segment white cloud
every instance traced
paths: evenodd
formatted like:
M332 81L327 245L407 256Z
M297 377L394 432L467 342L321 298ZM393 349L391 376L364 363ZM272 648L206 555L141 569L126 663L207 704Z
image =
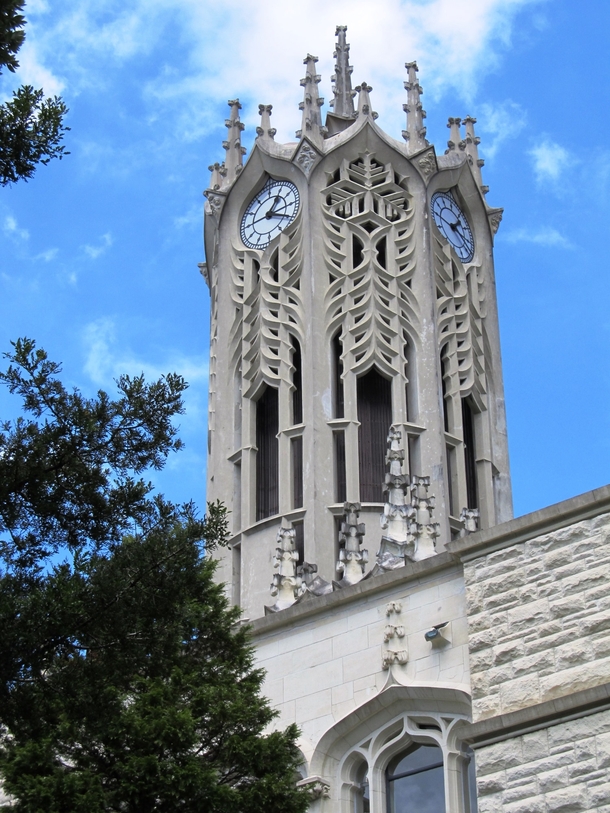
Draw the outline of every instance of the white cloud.
M493 159L502 143L507 140L514 138L522 131L526 124L527 115L524 109L518 104L509 99L499 104L483 104L479 106L480 113L478 117L479 123L476 133L487 134L492 138L483 137L480 149L482 155L487 159Z
M206 359L169 353L163 362L145 360L130 351L118 337L116 323L113 318L105 317L92 322L86 326L83 336L85 359L84 371L97 386L112 386L112 382L122 374L139 375L143 373L148 380L156 379L169 372L176 372L183 376L189 383L207 384L208 364Z
M195 226L200 228L203 216L203 205L193 205L189 210L189 211L182 215L174 218L174 226L179 229L186 227L190 227Z
M309 52L318 54L323 94L330 96L333 67L334 30L337 23L348 25L355 85L366 79L375 87L371 101L382 116L381 124L390 132L400 133L405 121L401 106L406 99L402 84L405 60L417 59L427 99L452 88L464 101L471 99L479 81L495 67L509 44L515 17L525 7L538 5L543 0L378 0L373 11L369 0L310 0L305 14L301 6L278 0L255 3L251 0L227 0L220 5L212 0L132 0L127 4L118 4L113 0L77 0L68 4L38 2L28 35L36 57L32 64L45 65L52 75L61 75L72 94L82 86L100 86L115 66L147 54L170 36L172 50L181 54L180 71L161 63L158 74L143 88L150 112L149 120L170 120L180 137L194 138L222 123L223 114L218 110L227 98L239 95L244 103L244 118L250 128L256 127L258 102L274 104L273 124L278 130L278 139L292 139L300 124L302 58ZM466 111L451 111L447 114L458 115Z
M33 259L36 260L41 260L45 262L49 262L54 259L57 255L59 250L58 248L50 248L36 255Z
M558 181L563 173L567 169L574 163L574 159L565 148L545 137L542 142L531 149L528 153L532 159L533 163L536 180L540 183L547 181Z
M574 248L573 244L561 233L552 227L542 227L536 230L523 228L512 231L504 235L505 240L512 243L527 242L541 245L549 247L564 248Z
M20 228L14 216L10 215L6 215L2 227L3 233L10 238L17 241L25 241L29 239L29 233L25 228Z
M94 260L106 252L113 244L113 239L111 233L107 233L101 236L99 244L94 246L87 244L82 247L87 256Z

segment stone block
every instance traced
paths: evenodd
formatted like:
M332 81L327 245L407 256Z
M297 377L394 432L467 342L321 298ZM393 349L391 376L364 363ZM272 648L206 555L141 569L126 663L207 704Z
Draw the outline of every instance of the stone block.
M538 781L531 781L529 782L520 782L517 786L506 788L503 794L503 802L506 808L516 802L526 800L531 800L539 795Z
M595 738L596 755L598 768L610 768L610 730L609 732L598 734Z
M555 658L552 651L544 651L535 654L517 659L512 663L513 675L517 677L535 672L539 674L549 674L555 671Z
M557 671L568 669L576 665L592 660L593 656L591 644L585 639L580 638L576 640L562 645L555 650L555 658L557 667Z
M518 638L509 642L496 645L493 647L494 663L497 665L505 664L513 661L520 657L522 657L524 653L524 645L522 639Z
M518 801L511 804L507 804L500 808L496 809L496 813L548 813L543 799L539 796L535 797L530 797L524 800Z
M545 598L537 601L525 602L517 607L508 611L507 616L508 624L511 631L530 630L535 626L539 626L543 624L550 618L549 603Z
M534 762L543 758L548 755L549 749L547 732L546 728L542 730L530 733L521 737L523 757L524 762Z
M546 806L546 810L556 813L577 813L580 811L585 811L589 809L587 795L585 786L580 785L570 787L562 788L544 795L544 799Z
M602 811L610 811L610 781L607 781L602 784L592 786L588 786L589 803L590 805L589 809L599 812Z
M586 602L585 593L572 595L565 598L561 598L555 601L549 601L549 607L551 616L555 618L562 618L576 613L581 611L586 610Z
M535 674L515 679L500 688L500 690L503 714L533 705L541 701L540 680L539 675Z
M567 767L562 767L556 769L538 773L540 789L541 793L547 793L564 787L568 785L570 780Z
M570 693L594 687L607 682L610 676L610 658L599 661L594 661L571 668L563 670L558 674L540 676L540 687L541 699L547 700L564 696Z
M522 764L522 751L520 738L516 740L508 740L478 749L476 753L476 759L477 775L483 776L505 770Z
M477 792L479 797L488 796L492 794L502 793L506 783L505 775L503 771L496 773L488 775L490 776L477 777Z

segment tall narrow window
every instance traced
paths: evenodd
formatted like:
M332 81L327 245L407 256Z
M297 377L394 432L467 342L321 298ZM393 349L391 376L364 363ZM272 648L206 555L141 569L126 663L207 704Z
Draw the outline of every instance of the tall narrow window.
M387 445L387 435L392 422L391 382L374 369L357 380L357 397L359 428L359 454L360 496L361 502L383 502L382 488L385 477L385 456Z
M448 346L445 344L441 351L441 378L443 405L444 429L449 432L451 426L449 404L449 398L447 384L449 376Z
M333 433L335 469L335 501L338 503L343 503L347 500L346 493L346 470L345 447L345 432L341 430Z
M292 470L293 488L293 503L292 507L295 509L303 507L303 438L300 436L292 438L291 443Z
M298 558L297 563L301 565L304 561L304 526L303 522L295 522L293 525L295 532L295 549L298 554Z
M278 513L279 505L278 482L279 478L278 463L278 440L277 436L279 429L278 390L268 386L256 404L256 442L257 446L256 463L256 521Z
M476 466L476 456L474 424L474 416L468 399L462 399L462 415L463 437L467 495L468 508L478 508L478 496Z
M294 388L292 392L292 402L293 424L301 424L303 419L302 400L302 361L300 345L297 339L291 335L293 376L292 382Z
M446 813L444 782L443 755L439 746L414 744L406 753L404 752L390 762L386 774L388 793L388 813L411 813L415 811L434 811L434 813Z
M332 370L333 408L334 418L344 418L344 393L343 378L342 343L338 332L332 340Z

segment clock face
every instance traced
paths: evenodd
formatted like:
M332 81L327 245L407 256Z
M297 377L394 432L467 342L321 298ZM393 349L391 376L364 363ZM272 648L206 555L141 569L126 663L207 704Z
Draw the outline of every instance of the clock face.
M474 237L466 217L450 192L438 192L433 195L431 203L432 214L438 228L454 249L462 262L469 262L474 257Z
M250 248L263 249L294 220L299 208L299 195L297 187L290 182L270 179L261 190L250 202L247 207L242 219L240 232L243 243Z

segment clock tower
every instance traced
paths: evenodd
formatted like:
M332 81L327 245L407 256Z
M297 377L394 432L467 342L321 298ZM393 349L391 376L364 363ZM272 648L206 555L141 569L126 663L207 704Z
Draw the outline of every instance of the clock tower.
M450 118L448 148L439 155L427 139L416 63L406 63L406 127L400 141L380 129L367 82L352 86L345 27L337 27L332 108L323 122L315 56L305 57L301 126L293 143L277 143L269 105L259 105L260 124L251 154L244 164L239 100L230 101L225 162L213 165L205 209L206 278L211 292L211 341L207 499L221 499L231 510L232 547L222 553L219 575L249 619L352 584L442 553L450 541L479 527L488 528L511 518L512 509L493 260L493 240L503 211L487 204L473 118Z

